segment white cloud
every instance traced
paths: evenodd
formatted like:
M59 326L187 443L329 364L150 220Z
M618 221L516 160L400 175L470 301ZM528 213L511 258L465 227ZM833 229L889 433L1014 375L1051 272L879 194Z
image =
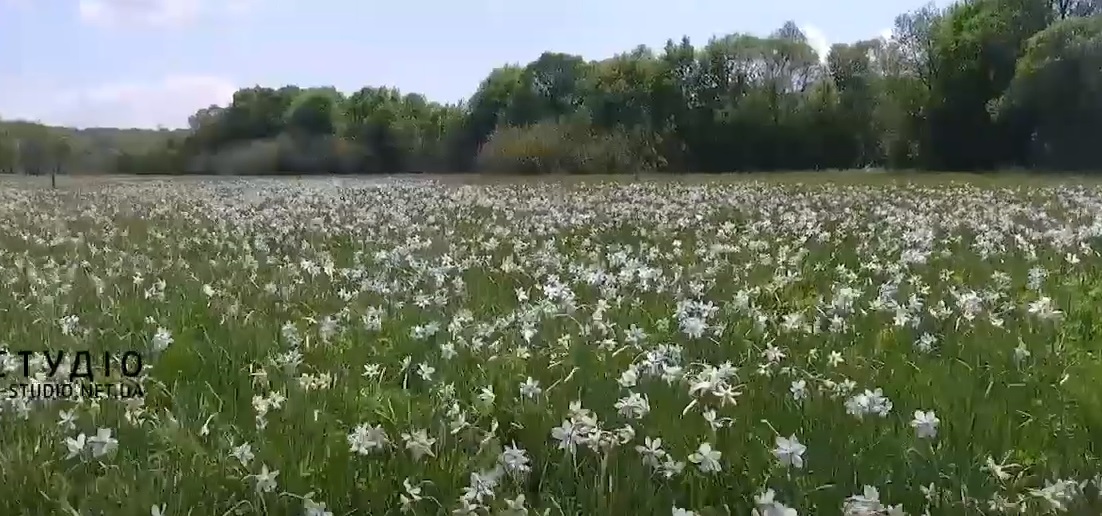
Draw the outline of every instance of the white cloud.
M886 40L890 40L894 34L894 28L885 28L879 33L879 37Z
M227 13L240 14L254 5L255 0L79 0L78 9L82 20L95 25L115 27L141 25L145 26L164 27L186 24L207 13Z
M131 25L135 24L159 26L174 25L192 20L198 15L200 8L200 0L80 0L78 9L81 17L84 21L94 24L108 26Z
M799 27L806 37L809 45L818 53L821 62L825 62L829 54L831 44L824 33L816 26L809 24L800 24Z
M225 78L203 75L174 75L155 81L110 83L82 89L22 95L19 113L5 112L0 105L0 115L37 120L47 124L83 127L121 127L154 128L160 126L171 128L186 127L188 118L198 110L213 104L226 105L237 88L233 82Z

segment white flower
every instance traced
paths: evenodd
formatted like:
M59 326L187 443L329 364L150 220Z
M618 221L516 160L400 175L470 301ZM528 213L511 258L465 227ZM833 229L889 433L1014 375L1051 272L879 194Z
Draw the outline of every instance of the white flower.
M432 377L436 370L435 368L431 366L426 363L419 363L417 373L420 378L425 381L431 381Z
M845 404L847 413L855 416L859 419L863 419L865 415L873 414L883 417L887 416L893 407L892 401L884 396L881 388L873 390L866 389L863 393L855 395L847 400Z
M806 385L806 381L802 379L791 382L790 389L792 397L795 401L800 401L806 398L807 394Z
M325 502L316 502L306 495L303 500L304 516L333 516L333 512L327 510Z
M66 438L64 443L67 449L68 453L65 460L71 459L79 455L85 448L87 443L86 434L82 433L73 438Z
M1031 489L1030 494L1045 501L1049 508L1054 512L1067 512L1071 504L1079 497L1081 489L1077 482L1060 479L1053 482L1046 479L1044 488L1038 489Z
M620 399L614 405L620 415L632 419L640 419L646 415L650 410L648 399L644 396L638 394L631 391L628 396Z
M159 327L156 331L151 341L151 346L155 352L161 352L168 348L174 341L169 330L163 327Z
M1029 304L1028 308L1028 312L1043 320L1056 320L1062 318L1063 312L1055 308L1052 299L1046 296L1039 299Z
M542 391L538 381L529 376L520 386L520 395L525 398L532 399L538 396Z
M431 448L435 443L437 439L428 437L426 430L421 429L410 433L403 433L402 438L405 442L405 446L411 453L415 461L419 461L423 457L427 455L431 457L435 456Z
M558 427L553 428L551 434L553 439L559 441L558 445L558 449L564 450L571 455L575 454L578 445L584 443L585 437L584 433L577 431L576 425L572 421L564 420L562 424Z
M844 516L878 516L887 513L888 509L881 504L880 497L878 490L874 486L865 485L861 494L848 497L845 501L843 507L843 512Z
M506 506L505 510L502 512L502 516L526 516L529 512L525 505L525 494L518 494L515 499L504 499Z
M915 347L920 351L924 353L928 353L932 351L937 342L937 337L929 333L923 333L915 343Z
M494 491L498 484L500 474L500 470L492 470L488 472L472 472L470 475L470 483L468 487L463 488L462 499L471 502L481 503L486 499L492 499L496 496Z
M632 388L636 386L638 378L638 373L634 367L630 367L622 373L617 382L622 388Z
M251 461L255 456L249 443L244 443L233 448L230 454L233 458L236 458L243 466L247 467Z
M689 456L689 460L696 465L702 472L709 473L714 473L722 470L722 466L719 461L722 455L720 451L713 449L710 443L704 442L699 445L697 451Z
M1031 353L1024 345L1024 343L1020 343L1014 350L1014 358L1015 362L1021 362L1027 358L1031 357Z
M530 471L529 460L524 449L518 448L514 443L511 445L506 445L499 458L499 462L508 473L516 475L521 475Z
M72 431L76 429L76 425L75 423L76 419L75 411L71 410L61 410L59 413L59 417L58 426L64 431Z
M804 462L802 456L806 450L806 446L800 443L794 435L787 438L778 436L776 439L776 447L773 452L774 456L778 459L781 464L787 467L790 466L798 469L802 468Z
M277 478L280 472L278 470L274 471L270 471L267 465L264 464L260 473L253 476L256 482L256 489L258 493L269 493L275 490L277 486L276 478Z
M751 510L751 516L798 516L798 512L794 509L787 507L783 504L775 500L775 493L773 489L767 489L765 492L755 497L755 502L756 508Z
M680 323L681 331L687 336L695 339L701 337L707 329L708 325L703 319L696 317L688 317L681 320Z
M404 492L399 495L401 506L401 511L404 513L413 512L413 505L423 499L422 493L422 489L419 484L412 484L408 478L403 479L403 486Z
M481 404L488 407L493 405L495 401L496 397L495 393L493 391L493 385L487 386L481 388L477 396L477 398Z
M382 449L389 443L389 439L385 431L381 425L374 426L363 423L353 429L353 430L347 437L351 452L363 455L369 455L372 451Z
M909 423L915 430L918 438L932 438L936 437L938 428L940 421L933 411L925 412L917 409L914 413L914 419Z
M661 464L661 460L665 457L666 453L661 447L663 441L659 438L655 438L645 437L644 444L635 446L636 451L641 455L643 464L657 469Z
M661 470L661 475L667 479L669 479L681 474L685 468L685 463L681 461L677 461L667 455L666 461L662 463Z
M112 430L105 428L98 428L97 434L87 439L88 444L91 448L93 457L101 457L110 454L118 448L118 441L111 436Z
M67 315L67 316L60 318L59 321L63 335L70 336L74 336L79 330L79 326L80 320L79 316L73 315Z

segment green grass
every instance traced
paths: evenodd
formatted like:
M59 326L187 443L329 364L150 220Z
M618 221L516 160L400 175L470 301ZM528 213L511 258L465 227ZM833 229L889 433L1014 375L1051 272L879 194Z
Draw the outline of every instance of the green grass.
M338 514L452 514L465 495L478 514L509 514L509 504L539 515L670 514L677 507L704 515L781 514L758 498L766 491L801 515L868 514L982 514L1097 513L1102 411L1097 379L1102 371L1102 284L1097 253L1102 226L1102 191L1089 180L984 178L800 173L779 176L653 178L519 181L453 178L372 186L352 180L140 180L66 178L54 192L33 181L7 179L0 191L1 342L10 350L143 352L145 401L0 400L0 515L147 515L155 505L168 515L322 514L315 502ZM65 440L93 436L108 428L118 447L97 457L91 444L69 459ZM351 435L360 424L383 428L389 441L366 455L354 452ZM659 438L665 457L684 469L647 466L638 447ZM774 452L782 436L803 444L802 467L784 464ZM891 409L857 418L862 393L879 388ZM719 453L719 471L705 471L690 459L704 442ZM918 410L937 414L936 436L921 437L911 424ZM587 434L572 455L559 447L557 427ZM471 492L473 472L492 480L492 495ZM421 457L406 444L420 432L433 442ZM269 492L256 478L264 469L280 472ZM523 449L526 471L501 468ZM167 350L153 350L161 327L172 335ZM254 457L243 463L233 451L245 443ZM80 317L76 331L63 332L67 315ZM61 411L72 411L74 427L58 424ZM879 502L858 498L868 487L878 490ZM538 382L539 394L522 395L525 382ZM650 410L631 410L641 396ZM0 382L22 381L17 370Z

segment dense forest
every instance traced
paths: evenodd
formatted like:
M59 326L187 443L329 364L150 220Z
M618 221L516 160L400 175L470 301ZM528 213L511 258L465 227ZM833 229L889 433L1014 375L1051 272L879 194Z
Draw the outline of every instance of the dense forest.
M686 38L668 41L660 52L643 46L601 61L588 61L580 56L546 52L527 65L505 65L490 72L470 99L457 105L444 105L389 87L366 87L348 95L333 88L255 87L239 90L228 106L211 106L192 115L187 131L158 131L114 146L87 134L26 124L0 124L0 170L38 172L53 167L77 172L245 174L380 173L476 171L512 173L594 173L652 171L696 172L878 168L976 171L1015 168L1043 170L1102 170L1102 0L966 0L942 10L932 5L896 17L892 37L834 45L826 56L819 56L793 22L765 37L736 33L696 44ZM105 138L128 136L123 130Z

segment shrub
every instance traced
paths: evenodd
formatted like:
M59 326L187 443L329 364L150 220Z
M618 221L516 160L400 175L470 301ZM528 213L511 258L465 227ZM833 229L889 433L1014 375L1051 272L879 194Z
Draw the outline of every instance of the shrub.
M652 139L644 133L629 133L622 131L598 131L580 124L549 120L526 126L507 126L498 128L481 148L476 159L477 170L493 173L539 174L558 173L578 174L639 172L656 169L660 161L652 150Z

